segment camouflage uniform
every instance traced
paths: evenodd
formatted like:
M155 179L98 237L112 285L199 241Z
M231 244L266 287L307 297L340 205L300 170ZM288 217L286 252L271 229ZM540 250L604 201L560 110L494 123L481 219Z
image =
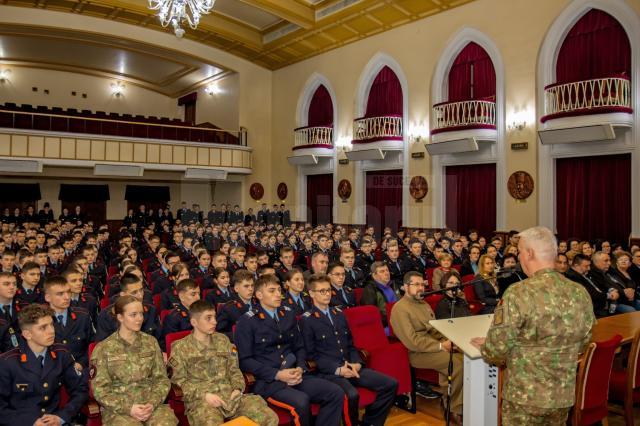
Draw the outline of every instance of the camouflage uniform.
M583 287L569 280L553 269L541 269L529 278L509 287L495 311L493 322L481 351L485 361L499 365L506 364L507 372L503 389L503 408L502 417L503 425L564 425L570 408L574 403L577 364L579 356L591 340L591 329L595 322L590 296Z
M170 382L167 377L162 354L155 338L143 332L137 332L134 343L130 344L120 337L120 333L116 332L96 345L90 360L90 378L95 399L102 406L102 423L111 426L125 426L142 424L149 426L175 426L178 422L171 409L163 403L169 391ZM146 404L150 403L155 407L152 415L144 424L129 416L132 404Z
M245 385L244 378L238 366L237 354L235 348L224 334L214 333L209 347L196 340L193 334L177 341L173 345L170 358L168 362L171 380L182 388L186 412L190 426L209 426L222 424L226 418L233 418L239 416L245 416L262 426L278 426L278 416L271 410L260 396L254 395L244 395L232 402L229 397L235 389L243 392ZM227 405L227 409L211 407L205 400L205 393L217 394Z

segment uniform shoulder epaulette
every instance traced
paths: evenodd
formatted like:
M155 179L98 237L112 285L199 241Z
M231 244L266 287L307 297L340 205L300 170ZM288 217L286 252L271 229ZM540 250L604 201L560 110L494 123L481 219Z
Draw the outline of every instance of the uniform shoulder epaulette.
M88 315L89 314L88 310L83 307L78 306L75 306L71 307L71 312L77 313L84 314Z
M248 310L244 315L248 317L253 317L255 315L253 311L252 310Z
M334 310L338 312L342 312L342 310L338 307L337 306L333 308Z
M19 357L21 353L19 348L15 347L17 348L14 348L1 354L0 355L0 359L9 359L15 357Z
M55 343L49 347L50 351L57 352L69 352L67 347L66 346L62 344Z
M311 316L311 311L307 311L303 313L302 316L303 317L305 317L306 318Z
M291 309L287 306L282 306L282 308L286 311L291 311Z
M238 301L236 300L230 300L226 302L225 301L225 305L232 305L236 303Z

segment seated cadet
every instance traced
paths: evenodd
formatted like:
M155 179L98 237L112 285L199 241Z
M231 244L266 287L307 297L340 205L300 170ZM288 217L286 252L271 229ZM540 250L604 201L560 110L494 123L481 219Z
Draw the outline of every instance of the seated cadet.
M89 314L95 328L97 324L98 308L98 304L94 296L82 292L83 284L82 274L81 271L74 269L67 269L61 275L70 286L71 297L70 306L84 308Z
M160 268L151 274L152 294L159 294L171 287L172 281L170 276L173 266L180 262L180 256L176 253L171 251L167 251L162 259L162 262Z
M179 302L164 319L162 326L162 339L164 340L168 334L175 332L182 331L191 330L191 326L189 314L190 306L196 301L200 300L200 291L197 283L190 279L184 279L178 283L177 288Z
M125 295L118 299L113 308L119 325L117 331L96 345L91 357L89 375L95 400L100 404L103 425L177 425L178 422L169 406L164 404L170 387L162 354L156 339L141 331L144 315L143 305L136 297Z
M20 274L21 283L18 288L16 294L16 298L19 304L24 305L35 303L43 303L43 294L39 285L40 277L40 266L34 262L26 262L22 267Z
M6 272L11 273L17 276L19 271L15 264L16 256L15 252L9 249L5 249L0 260L2 267L1 272Z
M473 314L469 311L469 306L464 296L463 292L459 287L454 290L450 290L445 293L443 298L438 303L435 310L436 319L443 319L470 316ZM460 285L461 281L459 276L456 270L452 270L444 275L441 282L448 288Z
M297 316L301 315L312 306L311 298L305 290L305 283L302 271L295 266L294 269L290 270L284 274L285 279L284 286L287 291L283 298L282 305L287 307L294 311Z
M53 322L53 313L50 308L39 304L33 304L23 308L18 315L18 322L23 335L19 340L19 346L5 353L0 356L0 424L9 425L49 426L72 423L88 397L88 388L81 371L75 369L73 358L63 346L54 343L55 333ZM60 390L64 385L68 398L64 406L60 409Z
M330 264L327 271L331 286L331 292L330 305L333 307L347 308L356 306L355 296L352 289L346 286L345 285L345 280L346 272L342 262L338 262Z
M179 263L174 265L171 271L170 276L172 283L170 287L164 290L161 294L161 309L166 310L171 309L180 303L176 286L182 280L191 278L188 265L184 263Z
M20 307L17 303L15 296L17 290L16 277L10 272L1 271L0 274L0 352L4 352L19 346L19 341L18 314L20 311Z
M244 269L248 271L252 274L254 280L257 280L258 276L257 270L258 268L258 258L256 253L251 253L246 255L244 265Z
M164 347L161 337L161 329L158 314L154 305L146 304L143 301L143 284L139 277L132 274L127 274L122 277L120 286L121 290L120 297L126 295L130 295L143 302L143 323L141 329L144 332L156 338L160 342L160 346ZM99 342L105 339L116 331L118 326L115 313L115 302L102 310L98 316L98 322L95 341Z
M356 258L356 265L367 275L369 274L371 269L371 265L376 261L372 245L373 241L369 238L363 238L360 248L360 252Z
M221 309L217 318L217 322L216 331L223 333L233 342L233 327L236 323L246 312L255 308L258 302L254 298L254 278L251 272L244 270L238 270L233 277L235 294L233 299L226 303Z
M45 300L54 313L55 342L64 346L79 365L76 367L80 370L88 365L88 348L94 337L94 330L89 313L84 308L76 307L70 307L70 287L63 276L55 276L46 279L44 285L44 294Z
M365 275L363 271L359 267L355 266L355 251L350 248L346 248L341 251L340 260L343 264L345 269L345 279L344 284L351 289L355 288L359 288L364 285Z
M230 276L228 271L223 268L215 268L213 274L213 289L206 294L205 300L215 307L219 304L223 304L231 300L234 296L232 291L229 286L230 284Z
M246 254L246 248L239 246L236 247L232 247L230 251L231 256L231 260L232 261L228 262L227 269L230 275L232 275L238 270L244 268L244 262Z
M403 281L404 296L395 304L391 313L390 321L396 336L408 350L410 363L412 367L434 369L442 375L447 375L449 360L449 352L454 350L452 342L446 339L430 325L429 321L434 320L435 316L431 308L422 296L425 286L424 277L418 272L412 271L405 274ZM462 356L459 352L453 354L453 365L451 399L452 420L461 424L462 406L463 368Z
M213 271L211 267L211 257L206 250L203 250L198 253L197 259L198 265L190 270L190 274L191 278L197 281L201 281L200 288L202 290L214 287L212 275Z
M274 275L277 279L276 271L274 267L270 265L263 265L258 268L257 273L258 277L260 277L264 275ZM280 283L279 279L278 280Z
M349 415L352 425L368 425L383 426L395 399L398 382L393 378L364 367L364 363L353 345L351 333L345 317L340 308L330 307L332 290L329 278L324 275L311 275L308 286L314 306L303 315L300 324L308 357L315 361L320 376L336 384L343 389L349 400ZM358 407L359 395L356 387L363 387L376 392L376 400L367 407L362 422L358 422Z
M307 355L294 313L289 308L281 306L281 287L276 277L272 275L265 275L256 282L256 297L260 301L255 311L248 311L239 322L234 335L238 349L240 367L242 371L253 374L256 379L254 391L276 406L295 410L301 426L311 425L310 403L319 403L320 407L315 424L325 426L339 426L341 421L344 392L339 386L307 373L306 363Z
M241 371L238 366L237 351L226 336L215 332L216 324L216 309L205 301L195 301L190 308L190 322L194 332L175 342L172 347L168 365L169 375L172 381L181 388L187 417L191 425L203 425L214 426L221 425L227 419L244 416L262 426L278 426L278 416L270 409L262 398L256 395L244 394L245 382Z
M284 283L286 280L286 274L294 268L294 262L295 258L294 251L291 247L285 247L280 248L280 256L279 258L281 266L276 271L281 283Z

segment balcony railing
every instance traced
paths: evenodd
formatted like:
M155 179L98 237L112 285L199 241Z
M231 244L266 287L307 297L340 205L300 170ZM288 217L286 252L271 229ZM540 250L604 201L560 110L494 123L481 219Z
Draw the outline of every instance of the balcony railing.
M91 117L78 115L53 114L0 108L0 128L8 128L71 133L151 139L228 144L246 146L247 138L246 130L236 131L231 131L202 126L191 126L182 124L160 123L155 123L117 119Z
M431 131L432 134L448 131L480 128L495 129L496 119L496 111L495 102L484 100L469 100L465 101L447 102L437 104L433 106L434 125Z
M293 149L310 148L333 148L333 126L308 126L295 129L295 145Z
M545 116L541 118L542 123L549 119L570 116L584 115L598 113L632 112L631 105L631 85L629 79L622 77L608 77L574 82L553 84L545 87Z
M356 143L370 142L384 140L403 140L403 117L398 115L387 115L389 116L369 117L361 118L354 120L353 129L353 142Z

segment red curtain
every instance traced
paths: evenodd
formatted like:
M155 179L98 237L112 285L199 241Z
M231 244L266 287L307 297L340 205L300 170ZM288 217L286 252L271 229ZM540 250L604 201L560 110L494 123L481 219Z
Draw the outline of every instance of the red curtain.
M369 92L367 107L365 117L373 117L391 115L403 115L403 97L401 85L396 75L389 67L385 66L378 74L375 79Z
M320 175L311 175L307 176L307 222L311 222L313 226L320 224L333 223L332 215L333 205L333 174L322 174Z
M625 31L618 21L607 13L597 9L592 9L575 24L567 35L560 50L556 66L556 82L563 82L578 81L615 75L625 73L629 78L631 74L631 49L629 40Z
M481 236L490 237L496 229L496 164L487 164L460 166L446 166L446 226L465 235L471 229L477 229Z
M312 127L315 126L331 126L333 123L333 107L331 97L328 91L324 85L320 85L315 91L310 104L308 112L308 126Z
M401 225L402 217L402 170L388 170L386 171L375 171L366 173L366 221L369 226L373 226L377 235L381 235L384 227L390 227L393 233L397 232Z
M623 243L627 241L631 230L631 158L629 154L617 155L556 159L556 213L557 231L560 238L575 238L592 240L599 238L607 239Z
M456 58L449 72L448 87L448 100L451 102L495 97L496 89L496 78L494 66L487 52L480 46L473 42L469 42L463 49Z

